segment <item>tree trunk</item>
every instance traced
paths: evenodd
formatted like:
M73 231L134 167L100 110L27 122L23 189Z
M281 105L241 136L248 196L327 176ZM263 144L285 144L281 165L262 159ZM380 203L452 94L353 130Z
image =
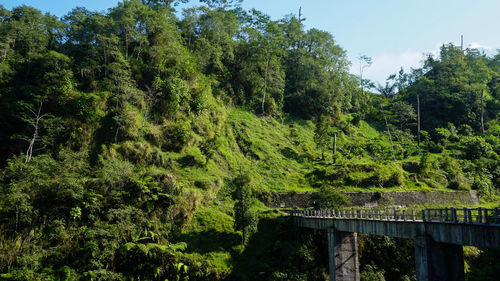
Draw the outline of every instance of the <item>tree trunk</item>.
M114 140L115 138L115 142L117 142L118 133L119 133L120 126L118 124L116 131L115 130L115 135Z
M485 127L484 129L484 90L483 88L481 95L481 131L484 136Z
M418 146L420 147L421 138L420 133L421 128L420 125L420 103L419 94L417 94L417 130Z
M33 114L35 116L35 120L31 122L30 122L34 128L34 133L27 150L26 153L25 163L27 163L31 160L33 152L34 145L38 137L39 128L40 124L40 120L46 116L44 113L42 116L41 112L43 104L43 100L39 102L39 106L37 112L34 112L31 108L30 110Z
M338 134L334 133L333 144L333 154L335 155L337 151L337 135Z
M392 137L388 124L387 117L384 116L386 126L389 137L390 138L391 148L393 158L394 162L396 160L395 157L394 149L393 144Z
M332 163L334 164L336 163L336 159L335 156L336 158L337 146L337 133L334 133L333 140L333 150Z
M270 59L270 55L268 55L266 61L266 65L264 77L264 90L262 102L262 113L264 116L265 112L265 102L267 87L267 76L269 64Z

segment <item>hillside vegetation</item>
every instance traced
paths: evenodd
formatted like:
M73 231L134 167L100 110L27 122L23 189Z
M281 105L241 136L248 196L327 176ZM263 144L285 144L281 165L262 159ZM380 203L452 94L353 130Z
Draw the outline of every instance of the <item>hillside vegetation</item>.
M500 184L500 54L490 58L474 49L463 50L450 44L442 46L439 57L428 57L421 69L390 75L384 87L348 73L350 62L332 35L317 29L304 30L303 20L291 15L277 21L256 10L243 11L236 1L200 1L204 5L176 12L178 1L124 1L106 12L93 12L79 6L60 19L25 5L8 10L0 7L0 279L11 280L325 280L327 264L323 233L296 231L280 211L266 207L272 192L319 192L329 207L345 204L347 199L338 191L367 190L475 190L490 204L498 203L497 189ZM411 278L412 272L384 269L390 278ZM407 242L383 241L387 250L399 245L408 251ZM379 264L363 268L365 277L376 276ZM471 279L484 273L480 266L471 269ZM477 264L484 262L477 253Z

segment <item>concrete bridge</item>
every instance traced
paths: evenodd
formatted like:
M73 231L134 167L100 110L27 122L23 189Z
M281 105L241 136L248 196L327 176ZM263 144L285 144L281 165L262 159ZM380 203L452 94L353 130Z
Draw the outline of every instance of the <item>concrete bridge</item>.
M330 281L359 281L359 274L357 233L361 233L411 239L415 241L415 257L417 281L465 281L463 254L463 245L467 245L479 247L500 247L500 222L499 209L470 208L456 209L428 209L420 210L392 209L355 209L333 210L310 210L294 211L292 215L295 224L300 227L326 230L328 239Z

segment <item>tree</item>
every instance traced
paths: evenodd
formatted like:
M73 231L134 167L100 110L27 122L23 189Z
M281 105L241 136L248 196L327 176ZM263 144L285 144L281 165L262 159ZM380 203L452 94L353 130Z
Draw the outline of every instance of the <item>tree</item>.
M364 91L365 87L369 85L369 81L363 78L364 70L372 65L372 58L364 55L360 55L362 56L358 57L359 63L359 74L360 72L359 79L359 83L361 87L361 91L362 105L365 105L365 98Z
M243 1L244 0L198 0L202 3L204 3L208 5L209 7L214 8L225 8L223 9L229 8L234 6L238 7Z
M252 10L241 16L243 21L243 27L239 35L241 40L236 49L235 67L233 73L233 90L242 94L237 96L239 103L249 105L256 112L264 114L269 114L280 115L283 107L283 97L285 82L285 76L284 69L282 64L284 37L282 29L278 26L278 22L271 21L269 16L255 10Z
M35 110L32 108L28 107L28 108L30 112L33 116L31 118L27 118L26 120L33 128L33 135L31 139L29 140L29 144L28 148L26 152L25 163L27 163L31 160L33 153L34 147L36 142L39 141L39 133L42 119L48 116L47 114L42 114L42 109L44 101L40 100L37 110Z
M248 234L254 231L256 227L257 219L256 214L251 210L252 204L252 191L249 184L251 179L245 174L241 174L232 181L235 187L233 198L235 200L234 207L234 217L235 215L234 228L238 230L242 231L242 244L244 245L246 242Z
M330 124L332 128L333 141L332 152L333 154L332 159L333 157L332 162L335 164L337 157L337 137L340 132L345 130L347 126L348 126L346 122L342 120L342 115L340 107L340 105L336 104L332 105L332 110Z
M476 50L468 49L464 52L459 47L450 44L441 46L439 59L429 55L424 63L424 67L420 71L422 75L417 75L417 80L406 88L404 98L407 102L414 104L419 99L422 129L432 132L434 128L445 127L449 122L454 123L457 127L461 124L468 124L479 132L481 128L480 116L482 108L481 103L481 94L483 89L485 90L483 98L484 115L488 117L488 108L489 84L495 75L493 70L489 68L486 58Z
M406 126L417 119L417 116L413 107L409 104L403 101L394 101L391 105L391 110L396 119L400 126L400 130L403 130L404 126Z
M315 124L314 139L315 144L316 143L317 147L321 149L322 160L325 160L324 153L330 143L329 129L329 125L328 118L324 115L320 115L317 119L317 120Z
M388 98L391 98L395 96L396 83L391 85L387 80L384 87L379 83L377 83L376 90L381 94Z

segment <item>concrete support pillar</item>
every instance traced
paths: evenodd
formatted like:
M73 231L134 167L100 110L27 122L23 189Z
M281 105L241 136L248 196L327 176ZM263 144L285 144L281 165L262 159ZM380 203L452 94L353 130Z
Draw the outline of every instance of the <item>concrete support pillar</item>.
M358 257L358 251L357 234L348 232L339 232L329 229L328 232L328 241L329 261L330 281L360 281Z
M415 240L415 257L417 281L465 281L463 251L462 245L457 245L433 242L429 237L417 237Z

